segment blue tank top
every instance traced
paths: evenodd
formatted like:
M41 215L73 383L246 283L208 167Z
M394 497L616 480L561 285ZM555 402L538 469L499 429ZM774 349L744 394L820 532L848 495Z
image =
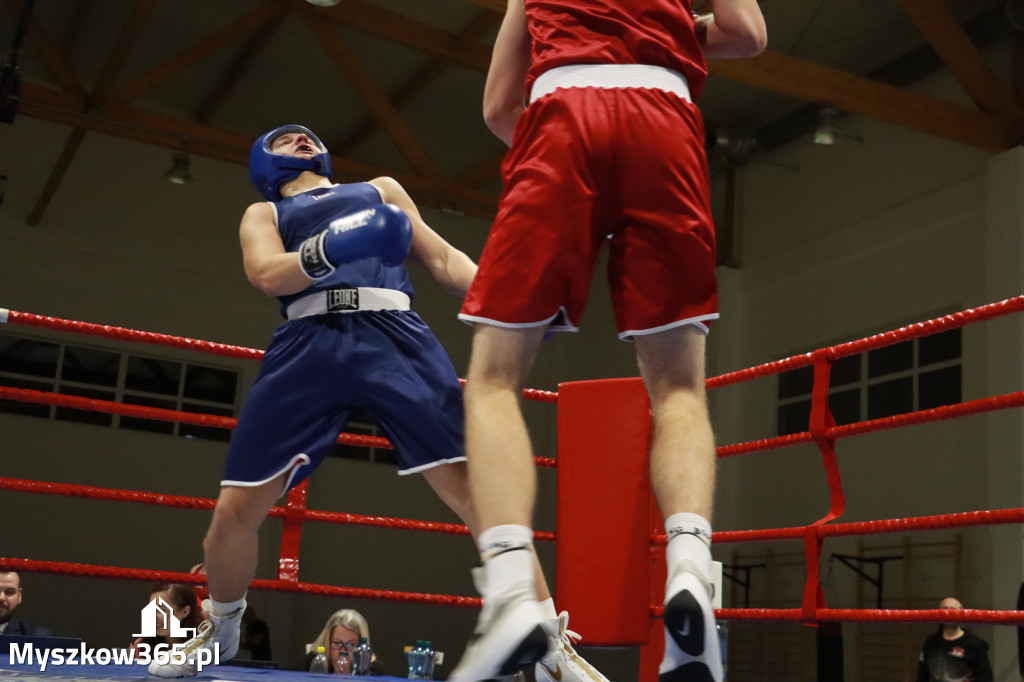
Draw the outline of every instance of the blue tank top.
M326 229L331 221L346 214L357 212L383 203L379 189L368 183L351 183L316 189L274 202L277 214L278 230L285 248L288 252L297 252L302 242ZM282 314L291 302L316 291L337 288L360 287L372 287L392 289L404 292L412 299L414 291L405 265L386 267L377 258L367 258L340 266L330 275L311 282L311 286L300 293L277 297L282 305Z

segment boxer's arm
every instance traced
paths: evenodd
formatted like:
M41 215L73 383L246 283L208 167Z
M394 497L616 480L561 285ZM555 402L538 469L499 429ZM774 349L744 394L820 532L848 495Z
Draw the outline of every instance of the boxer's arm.
M764 50L767 40L767 34L764 19L756 0L708 0L707 4L711 10L710 14L701 15L696 18L696 33L704 51L705 57L718 59L755 57Z
M507 9L496 40L485 85L483 111L486 125L500 139L511 147L516 123L525 109L525 83L531 60L530 53L531 38L528 29L523 0L508 0Z
M466 254L452 246L425 223L414 203L402 186L392 178L382 177L370 181L381 193L384 201L395 205L402 209L409 218L412 225L412 241L410 251L414 261L424 266L441 286L451 293L460 296L464 296L477 270L477 266Z
M278 296L298 293L309 287L311 281L301 267L298 253L286 251L277 230L274 211L270 203L262 202L251 205L246 211L242 219L239 233L246 276L253 285L270 296Z

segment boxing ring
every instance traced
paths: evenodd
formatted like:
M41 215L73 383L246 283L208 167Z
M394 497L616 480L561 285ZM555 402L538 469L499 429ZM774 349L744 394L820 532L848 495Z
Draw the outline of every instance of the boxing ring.
M556 532L536 532L535 542L556 543L554 585L559 609L571 612L573 629L585 634L582 645L640 647L639 680L654 679L662 653L661 602L665 576L664 551L666 539L650 489L646 455L651 425L646 395L639 378L560 383L558 393L526 389L523 399L549 404L557 410L558 458L536 458L537 466L557 470ZM1024 407L1024 390L882 418L837 426L829 410L830 369L840 359L893 344L1024 312L1024 295L708 379L710 391L801 368L813 368L810 420L804 432L719 446L718 458L728 458L814 444L827 477L828 512L803 526L714 532L715 548L731 544L794 541L802 543L803 589L799 608L723 608L716 611L720 621L795 623L941 623L950 620L950 611L938 609L837 609L826 606L820 562L825 541L838 538L1023 523L1024 507L840 523L847 504L835 449L840 440L870 433ZM255 579L250 589L477 609L481 602L477 597L339 586L302 581L299 560L305 524L339 524L453 535L469 535L462 525L323 511L307 506L308 480L292 490L269 514L283 523L275 579ZM262 359L261 350L0 309L0 322L254 361ZM234 418L141 406L40 391L0 386L0 399L226 429L234 428ZM63 496L206 511L213 509L214 499L42 481L0 477L0 489L32 495ZM190 573L1 556L0 570L149 582L179 582L202 586L205 577ZM957 622L1024 626L1024 611L966 609L955 613ZM345 433L339 444L390 449L384 438ZM0 656L0 671L28 675L24 667L4 667ZM595 591L607 597L595 601Z

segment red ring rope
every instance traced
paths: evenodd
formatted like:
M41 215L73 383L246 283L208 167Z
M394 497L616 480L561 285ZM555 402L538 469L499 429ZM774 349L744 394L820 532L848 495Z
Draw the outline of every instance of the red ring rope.
M186 412L155 407L127 404L98 399L26 389L0 386L0 399L8 399L27 403L51 405L68 408L156 420L228 429L234 429L238 418ZM394 449L386 438L359 434L341 433L336 441L341 444L386 449ZM558 465L555 458L535 457L534 461L537 466L545 468L554 468Z
M0 477L0 489L31 493L57 495L113 501L125 501L184 509L211 510L215 507L215 499L153 493L79 485L35 481ZM456 535L470 535L466 525L405 519L303 509L302 514L306 520L339 524L386 528ZM554 542L556 534L538 530L534 536L535 541ZM286 508L275 505L267 515L273 517L286 517Z
M196 574L142 569L128 569L116 567L0 557L0 570L20 572L36 572L65 575L111 578L153 582L175 582L197 584L205 584L205 576ZM478 609L483 601L479 598L447 595L345 587L308 583L258 579L249 584L252 589L288 592L297 592L400 602L444 605Z
M1024 295L808 353L707 379L709 389L808 366L815 368L811 418L808 432L724 446L717 451L720 458L815 442L825 460L832 500L830 512L817 522L802 527L715 532L714 542L744 542L778 540L804 540L808 575L802 606L794 609L721 609L716 612L723 619L807 622L946 622L951 614L948 610L825 609L816 567L824 538L1024 522L1024 509L1005 509L853 523L835 523L846 507L835 461L834 442L851 436L1024 406L1024 391L836 427L827 404L829 370L834 360L896 343L1024 311ZM2 310L10 323L42 327L128 341L151 343L246 359L261 359L263 351L177 337ZM93 400L79 397L0 387L0 398L232 429L235 419ZM282 557L278 580L256 580L253 588L477 607L479 599L318 585L297 581L297 544ZM287 507L275 507L270 514L292 519L299 524L306 521L345 523L466 535L465 526L318 511L305 509L305 487L293 489ZM131 501L183 508L211 509L213 500L0 478L0 488L23 491ZM0 558L1 568L142 580L171 579L182 582L203 582L201 575L5 558ZM957 621L1024 625L1024 611L956 610ZM557 404L557 393L524 390L524 398ZM389 447L384 439L342 434L363 440L352 444ZM554 534L537 533L537 540L554 541ZM664 545L665 535L654 535L651 543ZM653 605L650 613L660 616L661 606Z
M262 350L163 334L45 316L0 308L0 323L4 322L25 326L50 329L116 340L178 348L227 357L254 360L261 360L264 354ZM557 393L532 389L524 389L523 394L524 399L538 402L557 403Z

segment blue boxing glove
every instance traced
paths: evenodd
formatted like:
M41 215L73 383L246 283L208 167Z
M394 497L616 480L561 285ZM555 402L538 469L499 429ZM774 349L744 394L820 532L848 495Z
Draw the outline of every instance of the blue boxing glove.
M304 241L299 248L300 263L305 273L312 279L319 279L332 273L339 265L367 258L379 258L385 266L396 266L402 263L411 245L412 229L409 219L401 209L389 203L334 219L326 230Z

